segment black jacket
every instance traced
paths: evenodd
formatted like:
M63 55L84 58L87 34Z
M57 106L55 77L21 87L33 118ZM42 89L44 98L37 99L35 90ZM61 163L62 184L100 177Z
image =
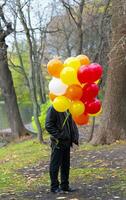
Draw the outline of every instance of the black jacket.
M45 125L46 130L48 131L51 136L51 139L57 139L62 142L67 141L65 142L70 141L71 145L74 143L78 145L78 141L79 137L78 129L75 123L72 119L71 115L69 115L66 122L65 121L65 125L64 123L65 118L66 118L65 113L61 112L57 112L53 107L54 106L50 106L47 112L46 120ZM64 127L63 125L64 124Z

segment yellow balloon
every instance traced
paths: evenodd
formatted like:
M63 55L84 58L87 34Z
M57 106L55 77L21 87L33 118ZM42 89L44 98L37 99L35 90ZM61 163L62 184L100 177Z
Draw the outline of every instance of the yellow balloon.
M80 101L73 101L69 109L70 113L74 116L78 116L84 113L85 109L85 105Z
M70 108L71 101L66 97L64 96L59 96L55 98L52 104L55 110L59 112L63 112Z
M79 84L79 82L77 78L77 72L71 67L66 67L61 71L60 75L60 79L61 77L62 82L68 85L77 84Z
M88 83L84 83L80 85L82 86L83 87Z
M100 80L99 78L97 81L94 82L97 84L98 84Z
M70 57L66 59L64 63L64 67L71 67L75 69L77 71L81 65L80 60L78 58L74 57Z
M102 106L100 110L100 111L94 114L89 114L89 116L94 117L99 116L102 112L103 111Z

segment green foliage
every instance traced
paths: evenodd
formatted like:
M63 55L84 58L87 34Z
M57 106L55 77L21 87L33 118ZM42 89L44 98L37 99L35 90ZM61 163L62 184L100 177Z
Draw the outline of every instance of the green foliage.
M106 3L105 3L101 0L94 0L94 2L90 3L92 2L87 2L85 5L85 9L86 7L85 11L88 13L93 11L93 13L94 15L103 14L105 10ZM94 5L95 3L95 7Z
M100 6L102 7L99 7L98 13L99 13L103 14L105 9L105 6Z
M104 97L104 93L103 89L100 89L100 91L98 95L98 97L103 103Z
M47 110L51 104L52 103L48 100L46 103L41 105L41 112L39 118L40 123L42 128L44 129L45 125L45 121ZM35 123L34 116L32 116L32 125L35 131L36 130L37 130L36 124Z
M17 99L19 103L20 103L24 102L22 103L27 103L31 102L30 97L29 89L28 88L26 84L26 81L23 74L22 75L22 70L20 68L21 66L18 55L15 53L11 54L11 59L12 63L16 66L15 67L10 63L8 64L12 67L10 67L14 83L15 91L16 89ZM27 47L22 47L22 44L19 43L18 45L21 50L22 51L20 51L24 67L25 72L28 77L29 71L29 60L28 56Z

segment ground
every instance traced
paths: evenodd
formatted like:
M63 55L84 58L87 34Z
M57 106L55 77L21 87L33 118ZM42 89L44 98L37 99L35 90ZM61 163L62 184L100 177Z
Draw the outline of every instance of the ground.
M0 152L0 169L4 175L0 174L0 187L1 189L0 200L56 200L60 199L71 200L113 200L115 199L126 200L126 142L122 141L118 141L114 144L94 147L86 143L87 135L85 134L85 130L88 135L88 131L85 129L80 129L81 135L79 148L73 148L71 151L71 169L70 178L71 186L77 189L75 193L71 194L63 194L55 195L49 192L49 178L48 174L49 162L50 151L49 144L41 146L34 140L27 141L16 144L17 146L11 144L9 147L3 147Z

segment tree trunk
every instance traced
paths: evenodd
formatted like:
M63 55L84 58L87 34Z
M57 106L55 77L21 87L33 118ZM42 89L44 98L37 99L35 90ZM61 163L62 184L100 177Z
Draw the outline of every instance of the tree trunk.
M46 95L45 82L45 77L43 76L43 72L44 71L40 70L40 75L39 73L40 77L39 77L41 88L42 102L42 103L46 103Z
M77 55L84 53L83 52L83 27L82 29L83 23L83 19L82 21L84 7L85 3L85 0L81 0L80 2L78 16L78 21L77 25L78 33L78 42Z
M17 98L16 96L14 87L12 77L11 72L8 67L7 56L7 45L6 45L4 40L2 41L0 41L0 85L2 92L2 94L5 100L5 105L6 107L8 120L10 124L10 127L12 131L12 136L13 138L17 138L21 136L25 135L26 131L26 130L22 122L21 116L20 115L18 106L17 102Z
M78 55L83 53L83 30L82 30L82 24L79 25L78 27L78 48L77 48L77 53L76 53ZM82 22L81 22L82 23Z
M46 95L45 86L45 82L42 72L41 68L41 64L38 63L36 67L35 66L36 70L35 68L36 72L34 73L36 74L35 78L36 88L36 96L38 96L38 99L39 107L42 103L43 105L46 101Z
M126 1L124 0L113 0L112 3L112 15L113 13L112 20L112 48L109 55L110 57L108 72L107 81L107 85L104 102L103 107L103 114L101 117L101 123L99 128L97 134L94 135L92 140L91 143L95 145L98 144L110 144L115 141L125 137L126 135L126 19Z
M33 37L31 40L31 38L30 29L28 28L27 21L25 19L24 13L23 13L21 4L20 0L16 0L16 3L18 10L20 18L20 20L24 29L26 36L29 50L28 54L29 52L29 60L31 69L29 77L30 93L32 101L33 106L33 110L35 122L38 130L38 136L40 143L43 142L42 129L39 119L39 105L37 99L35 84L37 83L35 83L36 79L35 81L36 72L36 68L35 68L36 66L34 62L35 61L34 57L35 59L34 52L34 48L32 42Z
M39 110L40 112L39 108L36 95L34 81L33 82L33 77L32 72L29 78L30 89L30 93L32 101L33 107L33 113L35 121L38 131L38 138L41 144L42 141L43 143L43 138L41 124L40 124L38 116L39 116Z
M66 2L63 0L62 1L63 5L66 9L67 10L68 10L69 15L74 22L76 26L77 30L77 45L76 54L79 55L77 54L82 54L83 52L83 14L85 2L85 0L81 0L77 2L75 1L73 2L77 4L77 9L74 10L69 1L67 2Z

